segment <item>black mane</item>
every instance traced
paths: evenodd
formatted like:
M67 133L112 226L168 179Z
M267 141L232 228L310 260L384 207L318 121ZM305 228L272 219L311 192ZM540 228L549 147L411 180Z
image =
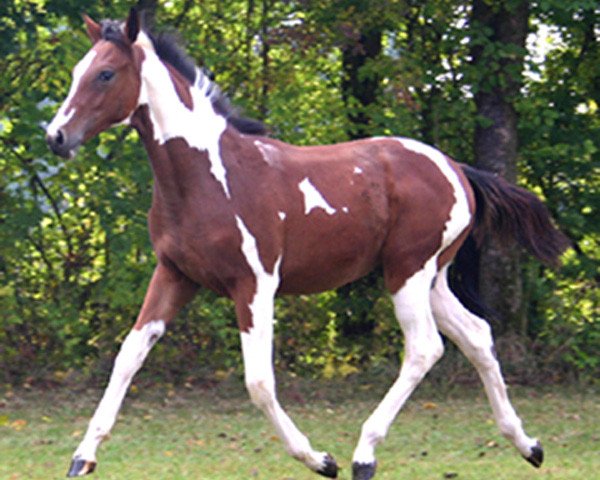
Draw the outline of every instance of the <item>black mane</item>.
M175 69L192 85L197 84L204 85L204 81L209 83L206 89L206 96L210 98L216 112L226 118L228 122L241 133L246 134L264 135L268 132L262 122L240 116L238 111L230 102L228 98L211 79L209 73L204 69L200 69L199 74L201 78L197 79L198 69L195 63L179 44L177 35L165 32L157 34L144 30L150 39L157 54L161 60L168 63ZM101 22L102 28L102 38L121 46L126 42L125 36L118 21L105 20Z

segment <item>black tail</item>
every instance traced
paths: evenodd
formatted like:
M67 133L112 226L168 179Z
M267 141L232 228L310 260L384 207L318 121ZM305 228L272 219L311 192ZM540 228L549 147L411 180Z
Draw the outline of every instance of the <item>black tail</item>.
M484 240L492 235L507 244L516 242L532 255L544 263L553 266L559 266L559 256L571 245L569 239L555 227L547 208L537 196L526 190L511 184L498 175L462 164L461 166L474 192L476 207L474 226L469 237L455 258L453 269L453 285L455 292L467 308L481 315L488 313L479 300L477 295L479 250Z

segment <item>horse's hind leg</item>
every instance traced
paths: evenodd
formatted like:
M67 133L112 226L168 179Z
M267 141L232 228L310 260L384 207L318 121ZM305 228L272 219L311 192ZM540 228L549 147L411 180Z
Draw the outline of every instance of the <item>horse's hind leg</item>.
M407 399L429 370L443 354L443 345L432 315L429 298L431 285L436 273L435 260L430 260L424 269L414 274L393 297L395 312L405 337L405 355L399 376L380 404L363 425L359 441L353 456L353 480L367 480L374 476L376 464L374 453L375 446L384 439L392 422Z
M522 427L522 423L511 404L508 397L506 387L495 355L491 330L487 322L468 311L460 302L451 291L447 282L447 266L438 275L431 293L431 300L434 316L440 331L450 338L461 350L476 368L482 380L497 423L503 435L511 441L525 458L535 467L539 467L543 460L543 451L539 442L527 436Z
M101 442L107 437L115 421L123 399L134 375L140 368L151 348L164 332L166 324L172 319L180 308L191 299L197 287L178 273L159 264L155 271L147 291L143 306L134 327L126 337L116 358L108 386L90 422L86 433L75 453L67 476L74 477L92 473L96 465L96 451Z

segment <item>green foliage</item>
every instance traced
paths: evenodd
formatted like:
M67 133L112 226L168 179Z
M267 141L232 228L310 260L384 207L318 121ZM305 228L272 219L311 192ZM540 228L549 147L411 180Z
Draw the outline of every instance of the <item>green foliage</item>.
M94 2L40 0L3 2L0 9L0 257L0 381L19 382L29 377L55 379L78 372L85 377L106 374L118 345L134 321L155 263L147 233L146 216L152 193L151 171L136 133L122 127L108 132L81 148L75 160L65 161L51 154L45 144L43 126L53 115L70 85L70 70L90 46L79 15L84 10L95 18L124 18L132 2ZM477 120L473 98L477 88L494 88L494 82L511 81L493 74L499 64L519 53L502 47L484 35L486 26L468 25L470 2L441 0L368 2L308 2L261 0L209 0L201 2L173 1L139 2L156 6L157 26L171 26L180 32L193 59L215 72L217 82L248 115L264 119L275 137L301 145L345 141L351 128L349 119L359 112L367 114L369 135L405 135L431 142L461 161L473 161L472 136ZM598 305L598 200L600 147L599 92L600 62L594 1L560 2L549 0L532 4L531 28L545 26L557 36L546 43L546 57L529 59L525 87L515 102L519 115L521 183L544 197L557 221L573 240L575 248L565 258L566 266L557 273L530 263L523 268L530 309L526 340L535 352L540 366L564 376L581 373L592 377L597 371L600 345ZM342 291L277 300L277 360L281 369L318 376L347 375L362 367L397 360L403 343L390 304L379 285L375 282ZM178 318L150 357L145 371L179 382L190 375L223 377L240 370L239 341L232 305L204 291ZM342 99L342 47L362 28L381 29L384 46L381 54L367 62L360 72L361 79L380 78L381 88L376 103L366 106ZM485 50L486 69L471 66L469 54L476 43ZM374 329L362 335L352 331L352 316L360 315Z

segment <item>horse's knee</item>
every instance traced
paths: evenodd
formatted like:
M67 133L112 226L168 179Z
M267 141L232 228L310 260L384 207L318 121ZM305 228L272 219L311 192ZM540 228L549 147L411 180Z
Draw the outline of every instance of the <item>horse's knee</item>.
M131 378L141 367L151 348L164 333L165 329L165 323L161 320L146 323L140 330L134 329L127 335L115 360L113 370L113 375L125 381Z
M443 356L444 348L441 338L438 335L428 339L409 349L405 361L406 365L409 369L407 373L412 376L414 381L420 381L439 359Z
M444 355L444 346L440 336L436 335L422 342L422 343L418 351L413 354L414 360L421 368L428 370Z
M271 382L265 379L252 379L246 381L246 387L251 400L258 408L263 409L272 403L275 395L273 382Z
M478 329L470 334L466 345L464 351L469 360L479 369L489 370L497 367L498 363L492 335L491 328L487 323L482 321L478 326Z

